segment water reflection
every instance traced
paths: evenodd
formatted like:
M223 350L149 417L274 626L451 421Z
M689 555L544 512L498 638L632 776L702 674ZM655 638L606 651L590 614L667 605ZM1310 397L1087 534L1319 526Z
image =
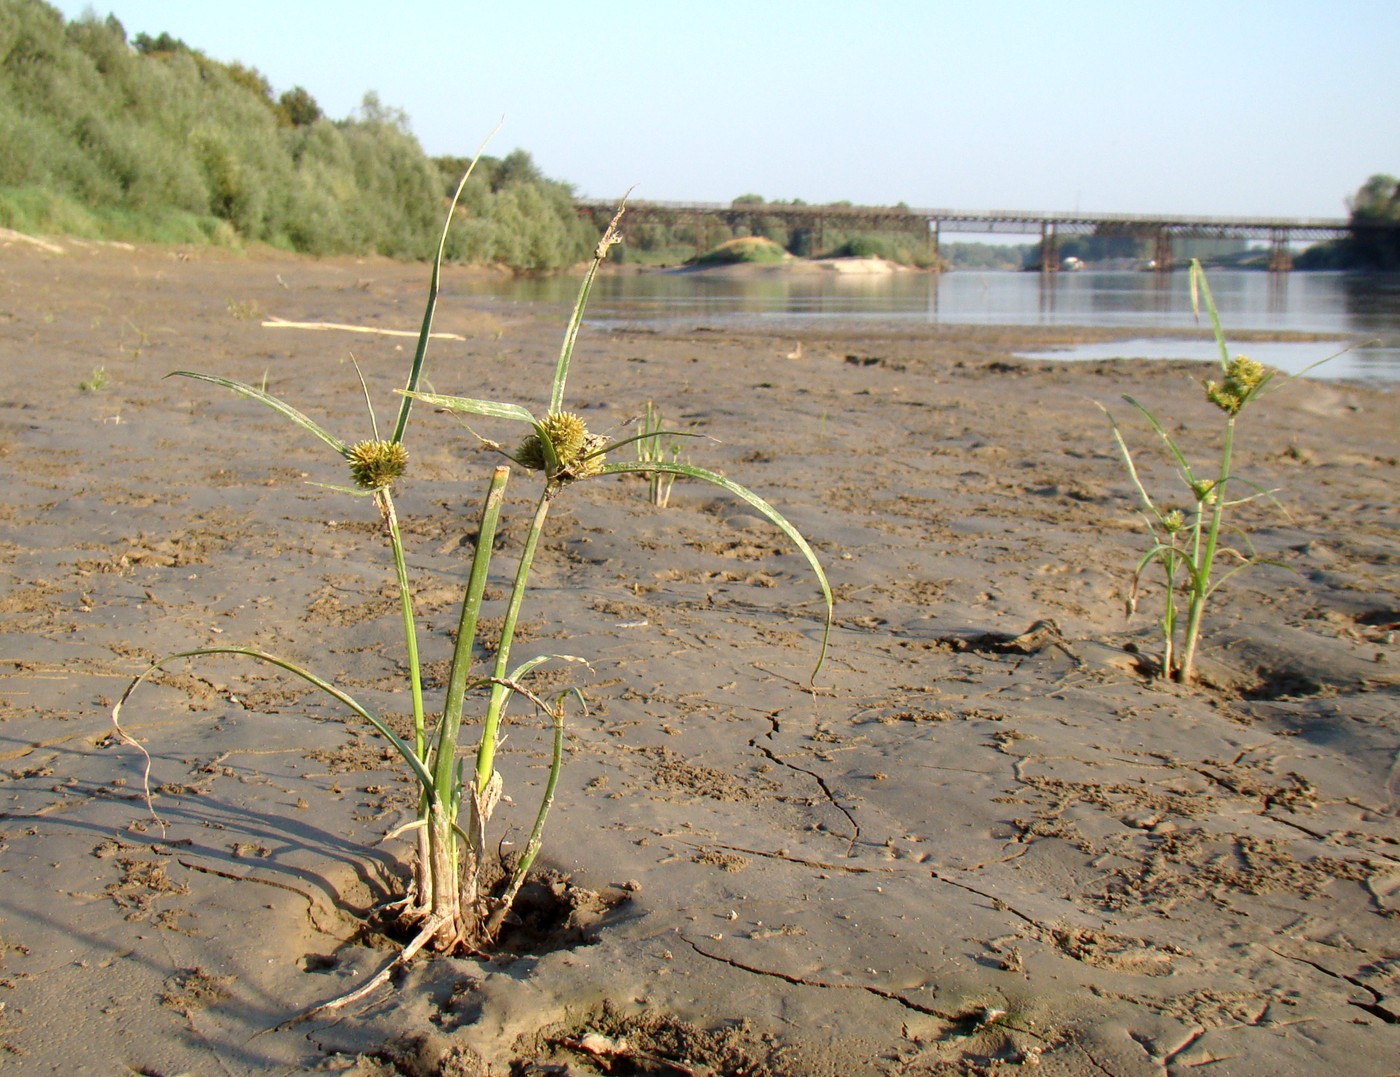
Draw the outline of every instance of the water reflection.
M1400 308L1400 274L1339 274L1338 279L1345 308L1352 319L1366 332L1382 333L1394 329L1395 311Z
M1054 274L991 272L864 274L820 273L761 273L747 278L680 271L606 275L596 281L589 313L594 323L626 324L759 325L780 330L814 322L1088 326L1196 330L1186 273L1081 271ZM1210 287L1227 331L1282 330L1329 334L1341 339L1375 338L1380 345L1356 351L1317 372L1321 376L1400 381L1400 276L1216 270L1210 274ZM492 303L531 302L571 307L578 281L568 276L529 280L471 279L449 285ZM1061 358L1091 358L1081 350Z

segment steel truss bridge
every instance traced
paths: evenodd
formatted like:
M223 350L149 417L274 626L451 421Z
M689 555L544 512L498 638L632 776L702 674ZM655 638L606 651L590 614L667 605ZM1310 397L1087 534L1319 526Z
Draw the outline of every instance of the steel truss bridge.
M1061 267L1056 243L1060 236L1125 236L1148 240L1152 244L1154 269L1171 270L1175 241L1189 238L1266 240L1270 245L1270 269L1282 271L1292 268L1290 245L1298 241L1316 241L1342 238L1352 231L1347 218L1288 218L1210 217L1068 212L974 211L833 205L687 203L658 201L635 201L627 203L627 225L655 222L671 226L692 224L698 253L712 244L706 241L709 223L757 234L774 225L812 230L818 250L826 227L912 234L924 241L935 266L943 233L1040 235L1040 269L1052 273ZM582 200L575 202L579 213L602 227L617 209L612 202Z

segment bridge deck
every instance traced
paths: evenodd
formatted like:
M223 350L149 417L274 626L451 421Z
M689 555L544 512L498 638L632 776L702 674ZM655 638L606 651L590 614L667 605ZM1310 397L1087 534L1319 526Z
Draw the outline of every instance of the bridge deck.
M629 203L629 214L635 218L682 220L697 217L710 217L738 223L763 218L802 223L863 223L905 231L934 230L1036 235L1048 230L1064 235L1105 234L1159 235L1164 232L1179 238L1336 239L1348 233L1352 223L1346 218L1240 217L1004 210L962 210L930 208L748 203L733 204L694 202L636 201ZM579 200L578 210L591 216L610 215L616 207L611 201Z

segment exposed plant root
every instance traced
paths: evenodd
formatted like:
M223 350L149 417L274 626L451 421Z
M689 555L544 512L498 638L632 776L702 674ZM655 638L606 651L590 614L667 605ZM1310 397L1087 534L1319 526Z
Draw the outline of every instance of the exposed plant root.
M321 1014L340 1009L364 998L386 982L396 969L404 966L448 924L450 918L444 915L434 915L425 922L419 932L404 948L400 953L363 984L348 993L313 1007L294 1018L275 1027L279 1029L293 1026ZM454 947L460 936L460 930L454 940Z

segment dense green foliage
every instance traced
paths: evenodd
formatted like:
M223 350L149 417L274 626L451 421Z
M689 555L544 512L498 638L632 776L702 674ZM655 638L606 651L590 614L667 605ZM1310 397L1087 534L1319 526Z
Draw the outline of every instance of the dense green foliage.
M842 239L829 253L831 257L880 258L901 264L926 268L932 265L931 247L928 242L904 233L881 233L873 234L859 233Z
M1348 241L1352 263L1360 266L1388 270L1400 269L1400 227L1389 227L1382 230L1374 229L1375 225L1400 226L1400 180L1391 175L1377 174L1370 177L1349 202L1352 233Z
M1070 235L1057 238L1056 248L1061 258L1075 257L1087 263L1112 260L1123 261L1144 262L1152 257L1152 243L1150 239L1140 237L1120 235ZM1039 243L1031 247L1030 262L1037 263L1040 256Z
M497 263L528 271L545 271L575 264L585 258L598 240L598 232L577 215L570 186L543 177L528 153L518 149L500 159L485 157L480 161L462 198L462 209L449 236L447 255L452 260L476 263ZM444 157L435 160L444 197L449 197L469 163L465 158Z
M1351 234L1342 239L1312 246L1295 259L1295 266L1306 269L1356 269L1391 271L1400 270L1400 179L1388 174L1375 174L1370 177L1349 200Z
M435 250L445 198L441 167L427 158L400 111L387 108L370 92L356 117L329 121L306 89L295 87L276 98L266 79L254 69L215 61L168 34L139 34L130 42L117 19L88 16L70 23L41 0L0 0L0 225L22 230L170 242L261 242L315 254L375 252L393 257L428 258ZM575 218L568 188L542 178L524 153L499 161L469 193L450 246L452 256L532 270L559 268L585 258L594 238Z

